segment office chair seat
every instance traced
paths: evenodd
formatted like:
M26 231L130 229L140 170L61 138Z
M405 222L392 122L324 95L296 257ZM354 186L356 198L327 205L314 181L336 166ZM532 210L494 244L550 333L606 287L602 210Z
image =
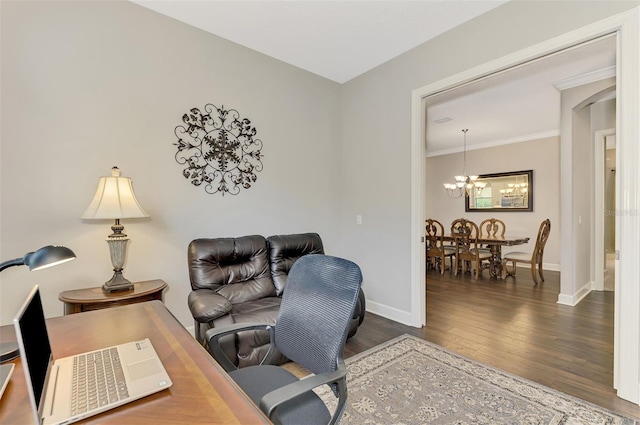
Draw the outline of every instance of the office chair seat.
M282 367L271 365L263 365L261 366L251 366L233 371L229 373L234 380L256 404L259 404L264 395L285 385L300 381L297 377ZM314 392L308 391L279 406L275 414L279 417L280 423L285 424L329 423L331 415L324 403Z

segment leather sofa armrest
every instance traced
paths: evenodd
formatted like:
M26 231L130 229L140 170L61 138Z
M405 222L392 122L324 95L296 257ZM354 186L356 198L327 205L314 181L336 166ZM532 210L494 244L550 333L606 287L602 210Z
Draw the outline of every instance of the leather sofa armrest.
M188 306L194 319L199 322L206 323L222 316L230 312L232 308L232 304L228 299L209 289L201 289L190 292L188 296Z
M230 334L234 334L242 331L257 330L268 330L270 335L270 342L268 351L266 355L259 364L262 365L265 360L269 360L275 349L273 324L257 322L249 323L237 323L207 330L205 336L205 340L209 347L209 351L219 364L228 372L239 369L239 367L233 363L220 344L220 340Z

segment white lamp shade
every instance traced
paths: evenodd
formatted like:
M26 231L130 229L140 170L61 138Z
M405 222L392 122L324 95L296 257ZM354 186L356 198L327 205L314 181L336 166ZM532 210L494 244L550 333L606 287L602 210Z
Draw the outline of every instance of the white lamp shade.
M143 209L137 200L133 190L132 183L130 178L120 176L120 172L115 166L112 170L112 176L100 177L97 190L93 199L81 217L83 219L111 219L134 218L140 218L149 216Z

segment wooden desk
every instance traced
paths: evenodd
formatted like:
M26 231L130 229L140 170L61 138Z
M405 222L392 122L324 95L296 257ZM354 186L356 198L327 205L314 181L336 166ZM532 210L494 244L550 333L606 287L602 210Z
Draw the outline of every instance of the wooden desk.
M513 246L528 243L530 237L510 236L497 237L484 237L478 238L478 242L482 245L488 245L491 253L491 264L489 269L491 276L501 280L504 276L504 269L502 261L502 256L501 252L502 246ZM456 238L450 234L448 235L444 235L443 240L454 242Z
M72 314L123 305L148 301L157 300L162 301L162 294L167 285L162 279L151 280L138 282L134 282L134 289L125 291L121 291L106 293L99 287L71 290L60 292L58 299L64 303L64 314Z
M146 337L150 338L173 382L173 386L168 389L80 422L84 424L167 424L269 424L269 420L190 334L185 330L160 301L152 301L48 319L47 324L54 357L58 358ZM0 423L4 425L15 424L23 425L33 423L22 364L18 358L13 375L0 402ZM16 340L12 325L0 327L0 339L4 341Z

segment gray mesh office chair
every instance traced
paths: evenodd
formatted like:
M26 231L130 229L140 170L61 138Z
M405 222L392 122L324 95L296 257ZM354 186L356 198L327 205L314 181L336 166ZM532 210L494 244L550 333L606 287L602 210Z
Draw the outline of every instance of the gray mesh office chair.
M206 336L211 352L216 360L226 369L234 380L275 424L336 424L344 411L347 393L346 382L347 371L343 358L343 350L362 279L361 271L355 263L341 258L317 254L302 256L291 268L276 324L268 325L261 323L232 325L208 330ZM261 364L238 369L226 357L217 340L225 335L251 329L269 329L271 337L271 347ZM268 364L275 347L286 357L311 371L314 376L300 380L284 368ZM329 385L338 399L337 407L332 414L312 389L325 384Z

